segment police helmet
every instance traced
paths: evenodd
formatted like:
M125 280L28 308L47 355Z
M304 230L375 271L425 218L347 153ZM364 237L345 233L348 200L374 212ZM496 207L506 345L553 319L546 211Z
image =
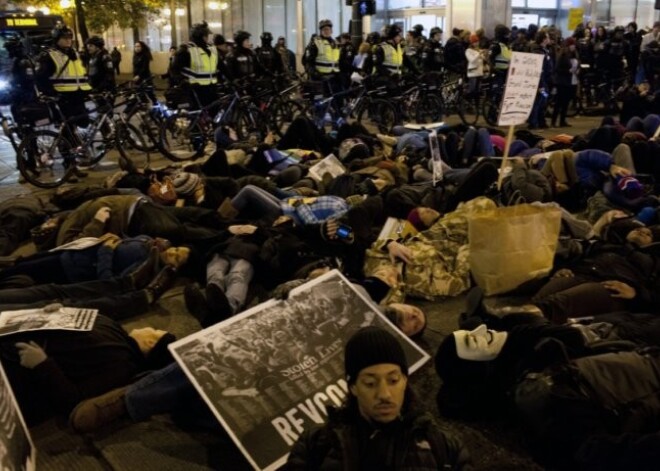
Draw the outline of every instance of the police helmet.
M430 30L430 36L432 37L436 34L443 34L443 30L442 29L438 27L435 27Z
M413 27L413 32L414 30L417 34L421 35L424 30L424 26L420 24L418 24Z
M265 32L261 34L260 39L263 41L271 42L273 40L273 36L272 35L270 32Z
M89 45L93 45L100 49L104 48L105 44L105 42L103 38L99 36L93 36L87 39L86 44Z
M207 23L205 22L195 24L191 27L190 34L190 39L194 42L198 42L203 41L204 37L210 35L211 31Z
M333 27L332 21L328 19L324 19L319 22L319 30L323 29L325 27Z
M252 36L249 32L242 30L238 30L234 35L234 40L236 47L242 47L242 43L247 39L248 39Z
M368 34L366 38L366 42L372 45L378 44L381 40L380 33L378 32L372 32Z
M73 31L63 23L58 23L51 32L51 38L55 41L57 41L62 37L67 35L73 37Z
M388 25L385 29L385 37L388 39L393 39L398 36L402 34L402 30L399 26L395 24L390 24L392 25Z
M225 44L227 42L226 41L223 35L219 34L215 34L213 40L213 44L216 46L220 46Z

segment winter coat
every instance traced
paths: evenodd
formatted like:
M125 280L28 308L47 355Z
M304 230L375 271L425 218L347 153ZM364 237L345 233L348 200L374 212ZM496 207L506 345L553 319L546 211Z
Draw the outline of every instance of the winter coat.
M400 419L377 428L367 422L359 416L359 412L345 409L335 410L329 409L329 424L305 432L294 445L287 463L282 469L286 471L305 470L343 470L374 469L365 457L367 453L359 454L361 450L371 449L373 455L374 445L384 452L374 458L383 460L378 464L388 469L422 470L439 469L464 470L471 469L468 453L460 441L442 430L428 413L407 412Z

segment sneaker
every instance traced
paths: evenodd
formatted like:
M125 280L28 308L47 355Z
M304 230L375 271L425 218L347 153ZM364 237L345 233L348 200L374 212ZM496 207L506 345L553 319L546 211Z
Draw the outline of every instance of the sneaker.
M104 394L81 402L74 408L69 417L69 424L76 432L90 432L98 429L122 417L127 416L127 410L124 400L127 387L121 387Z

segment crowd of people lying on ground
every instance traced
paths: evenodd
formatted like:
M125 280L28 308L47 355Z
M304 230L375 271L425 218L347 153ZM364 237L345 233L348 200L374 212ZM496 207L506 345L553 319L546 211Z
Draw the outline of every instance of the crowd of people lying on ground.
M498 129L445 126L438 128L443 165L442 182L437 181L428 145L428 132L395 128L392 135L375 135L357 124L344 124L337 132L326 135L305 118L297 118L278 142L270 135L261 143L233 141L230 130L218 129L214 153L203 162L157 170L136 168L127 162L101 186L67 186L57 190L49 201L30 195L0 202L0 311L60 304L98 309L100 315L91 332L42 331L16 334L2 339L0 357L29 425L54 415L69 414L72 427L81 432L95 430L121 415L142 421L154 414L188 410L196 391L166 349L174 335L148 327L126 332L119 322L148 310L178 277L185 283L185 306L202 327L212 326L271 296L286 296L288 289L335 267L368 294L390 320L413 339L423 334L427 322L423 311L405 301L467 294L468 305L456 332L445 338L436 355L436 370L442 381L437 403L443 414L461 419L509 416L514 409L535 432L545 458L586 469L650 468L658 455L660 392L658 344L660 207L660 144L655 141L660 117L651 113L622 123L606 116L599 127L583 135L557 134L548 140L527 130L517 131L500 189L496 182L505 140ZM562 208L562 224L553 273L516 290L527 302L516 306L489 307L470 276L467 217L480 211L524 202ZM388 216L406 220L419 232L396 238L377 238ZM333 152L347 171L335 177L310 173L310 168ZM391 469L397 453L386 440L369 459ZM470 466L448 447L443 453L424 457L466 469ZM10 255L28 239L35 243L39 253L21 258ZM177 393L165 401L157 384L165 378ZM369 429L389 430L359 407ZM325 457L334 461L349 451L341 449ZM199 413L212 419L203 403ZM291 469L301 462L297 452Z

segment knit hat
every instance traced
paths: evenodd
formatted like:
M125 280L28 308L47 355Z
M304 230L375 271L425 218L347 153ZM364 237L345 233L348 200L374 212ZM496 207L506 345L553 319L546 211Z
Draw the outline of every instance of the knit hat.
M407 219L418 231L422 231L428 228L425 225L420 216L418 208L413 208L408 214Z
M361 139L355 138L349 138L342 141L339 147L339 159L346 162L360 158L366 158L370 156L369 148Z
M173 361L173 357L168 348L168 345L176 340L176 336L170 333L165 333L158 341L150 351L145 356L145 365L148 370L160 369Z
M398 365L404 375L408 376L408 365L404 351L398 340L390 333L381 327L373 326L368 326L357 331L348 341L345 346L345 369L346 379L349 384L353 384L362 370L373 365L384 364L391 364Z
M641 197L644 193L644 189L642 184L635 178L631 176L623 176L616 179L617 186L622 193L629 199L633 199Z
M176 174L173 178L172 182L177 195L182 196L189 196L193 195L196 188L200 181L199 175L192 173L183 171Z

